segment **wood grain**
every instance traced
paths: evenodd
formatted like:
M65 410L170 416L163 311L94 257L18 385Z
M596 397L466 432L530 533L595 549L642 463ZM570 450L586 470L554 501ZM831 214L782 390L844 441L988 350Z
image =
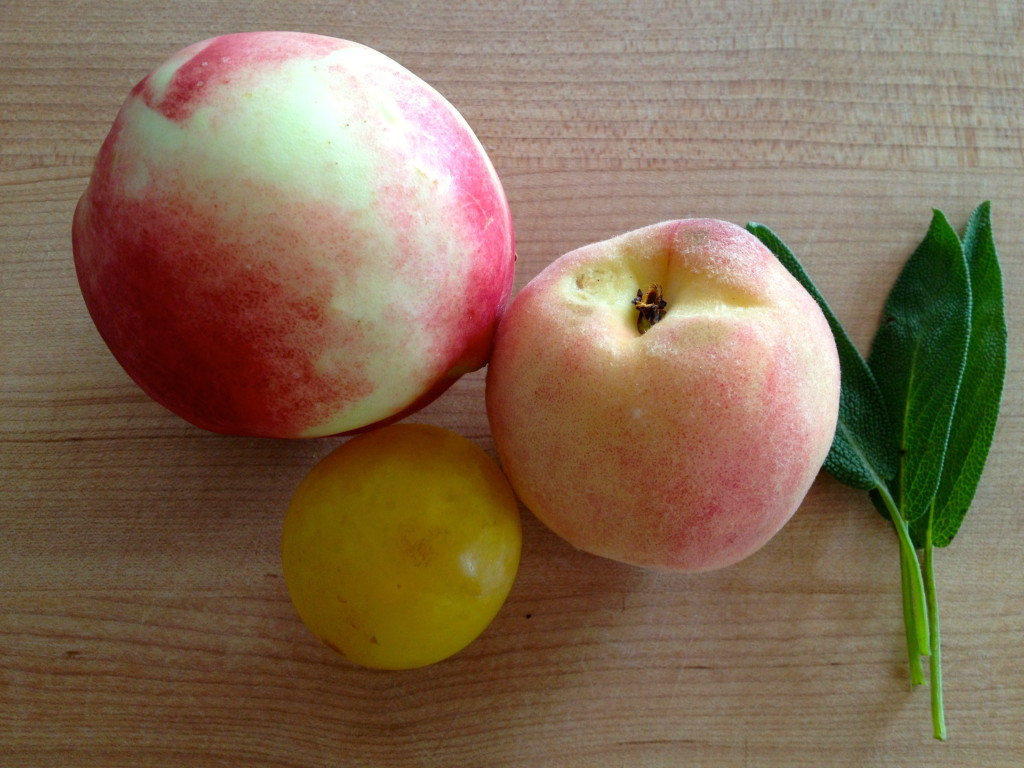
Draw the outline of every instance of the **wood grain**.
M1024 672L1018 656L1024 622L1022 482L1024 289L1024 45L1024 10L1017 0L889 2L579 2L506 4L422 2L7 2L0 4L0 766L694 766L1024 766ZM821 476L791 524L758 555L730 569L698 576L655 575L576 553L524 512L524 562L509 602L483 637L454 659L427 669L393 675L354 668L312 639L295 616L280 577L277 550L281 516L295 483L337 440L291 442L236 439L200 433L151 403L125 376L99 340L78 293L70 252L69 221L102 138L129 88L170 52L215 33L258 28L302 29L358 40L391 55L435 85L464 113L488 149L505 183L517 223L519 288L557 254L660 219L699 215L767 223L795 249L862 349L870 342L886 290L938 206L959 226L977 203L990 198L1005 276L1012 351L1002 415L974 511L954 545L938 554L949 743L931 740L926 691L909 691L903 651L896 538L862 495ZM453 428L493 451L482 403L484 376L476 372L415 418Z

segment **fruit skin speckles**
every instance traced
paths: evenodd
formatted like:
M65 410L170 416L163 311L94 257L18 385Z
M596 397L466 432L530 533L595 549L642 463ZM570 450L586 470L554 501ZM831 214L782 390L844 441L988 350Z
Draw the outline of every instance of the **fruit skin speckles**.
M580 549L619 561L659 570L706 570L730 565L756 552L790 519L811 485L831 445L838 413L839 379L838 357L831 331L816 303L762 244L739 227L715 220L685 220L660 223L576 250L554 261L519 292L502 321L487 374L486 401L491 429L502 465L523 503L552 530ZM641 332L637 329L637 290L642 304L660 306L661 320ZM655 303L650 286L661 286Z
M125 370L150 396L190 422L212 431L251 436L292 437L347 433L395 420L427 404L463 374L487 363L497 322L511 295L515 255L511 214L495 170L465 120L432 88L385 56L360 44L314 35L268 32L224 36L187 47L144 78L128 97L100 151L90 183L77 208L71 236L82 295L99 332ZM452 295L473 295L471 308L449 301Z

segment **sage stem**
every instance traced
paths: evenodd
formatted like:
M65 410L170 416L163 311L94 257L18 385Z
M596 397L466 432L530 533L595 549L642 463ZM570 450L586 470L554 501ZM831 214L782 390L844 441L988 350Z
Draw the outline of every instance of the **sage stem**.
M938 602L934 574L934 552L932 536L932 527L929 523L926 534L924 553L924 575L929 617L929 628L931 652L929 660L929 669L932 717L934 738L945 741L946 737L942 683Z
M900 564L903 607L903 615L910 675L910 682L912 687L925 684L921 650L917 640L917 632L914 619L914 612L912 607L913 595L911 585L914 564L908 562L903 547L900 547Z
M911 540L907 523L901 512L893 500L888 488L882 483L875 487L885 504L898 537L901 560L901 572L905 568L907 572L907 592L909 596L909 606L904 602L905 622L908 622L908 652L914 652L909 646L909 634L912 630L918 656L930 656L929 622L924 583L919 559L915 548ZM915 662L911 661L912 677ZM909 620L907 616L908 606L910 611Z

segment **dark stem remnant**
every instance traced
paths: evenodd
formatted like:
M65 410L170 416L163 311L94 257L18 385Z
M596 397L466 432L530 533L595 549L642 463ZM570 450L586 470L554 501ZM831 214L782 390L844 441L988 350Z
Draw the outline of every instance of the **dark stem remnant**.
M638 312L637 323L637 330L641 335L662 319L667 305L662 296L662 287L656 284L650 284L646 290L638 289L635 297L631 302Z

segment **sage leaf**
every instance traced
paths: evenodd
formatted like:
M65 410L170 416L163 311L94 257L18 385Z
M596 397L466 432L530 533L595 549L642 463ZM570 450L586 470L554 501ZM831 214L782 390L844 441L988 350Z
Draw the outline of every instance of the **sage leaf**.
M1006 372L1007 340L1003 286L991 225L989 202L978 205L960 239L942 213L935 209L927 234L904 266L886 301L884 316L865 362L792 252L768 228L753 222L747 226L818 302L830 324L840 355L842 386L839 424L825 467L841 481L866 490L881 514L892 522L899 542L904 625L912 686L926 683L921 657L928 656L933 730L936 739L946 739L942 682L939 611L934 570L934 546L948 546L959 529L973 497L992 442Z
M918 520L912 530L916 545L923 548L930 519L933 546L946 547L953 540L971 504L989 452L999 412L1007 361L1007 331L1002 277L992 230L989 202L978 206L967 223L962 241L970 278L971 300L970 336L960 391L953 414L943 470L931 515Z
M881 392L872 372L832 310L795 255L772 230L760 223L747 223L747 230L757 237L810 294L821 308L834 336L840 360L841 384L838 422L830 451L824 463L825 470L842 483L860 489L872 489L895 477L898 467L898 449L892 434Z
M965 365L971 318L971 294L970 279L961 241L941 211L934 210L932 221L923 241L909 258L887 298L882 322L872 343L868 363L878 383L889 414L889 422L899 448L900 469L889 485L903 518L910 524L927 513L939 486L952 418Z

